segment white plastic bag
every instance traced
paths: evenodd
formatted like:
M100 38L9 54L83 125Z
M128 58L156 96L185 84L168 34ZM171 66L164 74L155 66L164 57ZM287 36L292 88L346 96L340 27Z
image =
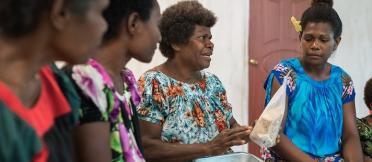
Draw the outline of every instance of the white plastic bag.
M273 96L265 108L263 112L259 118L256 122L254 127L250 135L250 139L258 145L262 147L272 147L276 145L276 139L278 135L285 112L287 104L286 103L287 97L286 93L286 89L288 74L284 79L283 83Z

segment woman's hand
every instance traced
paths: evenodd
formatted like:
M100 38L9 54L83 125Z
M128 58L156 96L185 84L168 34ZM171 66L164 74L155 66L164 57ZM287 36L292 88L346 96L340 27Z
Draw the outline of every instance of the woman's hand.
M214 138L213 140L206 144L207 149L211 156L212 155L218 155L222 154L226 152L233 146L241 145L245 144L249 142L249 135L252 129L251 127L243 126L237 126L231 129L227 129L223 131Z
M216 155L220 155L225 153L233 146L245 144L248 142L248 137L251 131L247 126L240 126L236 125L230 129L226 129L219 134L211 141L207 143L201 144L189 144L171 143L163 142L161 139L161 134L162 126L159 124L155 124L145 121L140 120L141 133L142 137L142 142L144 150L144 155L147 161L164 161L171 162L186 161L195 159L206 156Z

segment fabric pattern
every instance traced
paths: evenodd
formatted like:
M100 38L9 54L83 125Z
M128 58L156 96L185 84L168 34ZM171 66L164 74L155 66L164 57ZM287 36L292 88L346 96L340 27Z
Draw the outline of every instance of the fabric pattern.
M367 120L368 116L366 118L358 119L357 120L357 127L359 131L360 140L361 140L362 149L364 153L364 155L369 156L371 159L372 157L372 127L369 125Z
M78 65L73 67L71 76L74 80L79 88L79 91L82 98L81 115L81 124L97 121L110 122L111 131L111 146L113 158L112 162L139 162L144 161L141 150L137 114L136 116L135 106L140 102L140 97L137 91L137 86L132 72L128 69L124 69L121 75L124 82L125 91L123 95L119 94L115 89L112 80L104 68L95 59L90 59L86 65Z
M278 155L274 152L267 148L262 148L260 152L265 162L287 162L283 159ZM340 154L335 154L333 155L328 156L321 158L313 158L320 162L345 162L345 161Z
M162 127L161 140L165 142L186 144L201 143L206 143L210 141L218 134L225 129L230 128L230 120L232 117L232 111L231 106L227 100L225 89L219 79L214 75L208 72L202 71L202 78L200 81L190 84L178 81L168 76L154 68L142 75L139 81L139 87L142 95L142 99L137 109L139 115L139 119L147 121L156 124L160 124Z
M269 75L265 84L266 94L266 105L270 100L272 81L275 78L282 85L283 79L290 70L291 72L289 76L290 80L287 85L288 105L288 111L284 134L291 140L293 144L312 157L317 158L323 158L335 155L341 151L341 140L343 124L343 105L355 100L355 93L352 80L348 74L339 67L331 64L331 73L328 79L320 81L315 80L306 74L298 58L291 58L293 59L284 60L274 67ZM265 154L262 158L270 158L270 154Z

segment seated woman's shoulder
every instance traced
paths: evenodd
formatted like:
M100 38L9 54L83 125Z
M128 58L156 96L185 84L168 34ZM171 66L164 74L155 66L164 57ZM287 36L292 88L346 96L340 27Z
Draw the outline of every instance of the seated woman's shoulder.
M208 83L208 81L215 82L221 82L218 76L217 75L207 71L203 70L204 71L201 71L202 76Z
M163 87L167 87L167 86L170 82L171 79L166 75L157 69L156 68L152 68L154 69L151 69L142 74L139 79L138 82L140 88L143 88L151 85L152 86L157 86L158 88Z
M160 76L161 76L162 72L160 71L156 68L153 68L148 70L139 77L142 79L146 79L146 80L150 79L154 79Z

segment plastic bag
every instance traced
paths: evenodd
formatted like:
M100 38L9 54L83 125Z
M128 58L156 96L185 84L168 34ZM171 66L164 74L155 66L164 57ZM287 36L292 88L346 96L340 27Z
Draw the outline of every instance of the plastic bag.
M288 74L284 79L283 83L273 96L265 108L263 112L257 121L250 135L250 138L253 142L262 147L272 147L276 145L276 139L278 135L285 112L287 105L286 101L287 101L286 89Z

